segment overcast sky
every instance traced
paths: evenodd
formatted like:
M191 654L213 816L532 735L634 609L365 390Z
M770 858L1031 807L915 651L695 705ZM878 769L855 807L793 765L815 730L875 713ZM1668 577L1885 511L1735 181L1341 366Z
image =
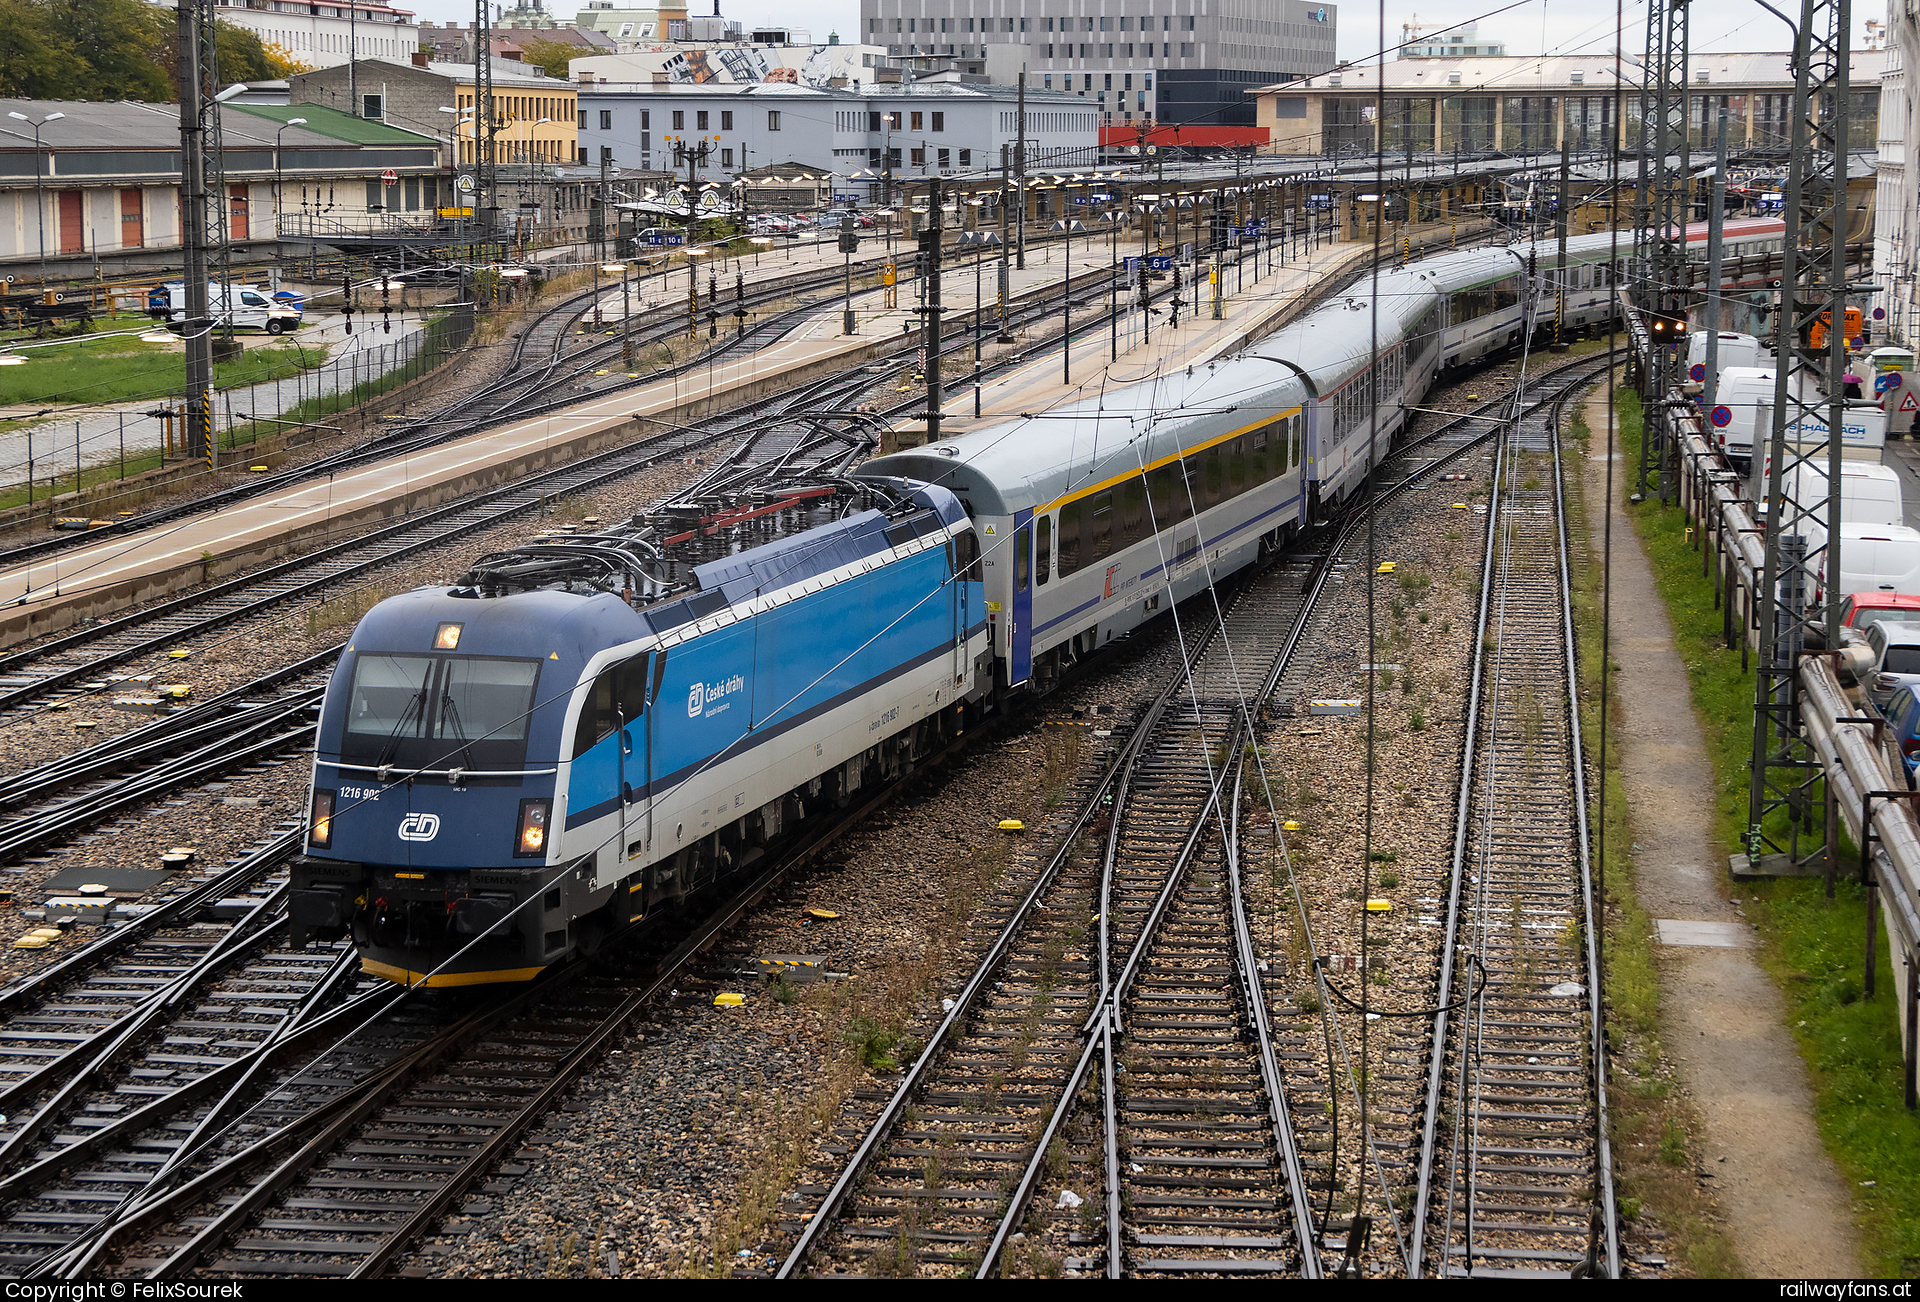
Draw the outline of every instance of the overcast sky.
M1604 0L1529 0L1484 19L1479 35L1504 40L1510 54L1603 52L1613 48L1615 31L1614 6ZM1501 0L1425 0L1409 5L1397 1L1385 8L1386 36L1381 38L1381 6L1350 3L1339 5L1338 46L1342 59L1362 59L1401 39L1401 26L1417 15L1424 26L1437 27L1469 20L1499 10ZM1691 39L1695 50L1722 52L1787 49L1786 26L1751 0L1694 0ZM836 29L849 44L856 39L859 25L859 0L722 0L722 13L747 25L775 21L809 29L818 43ZM471 0L395 0L427 20L472 22L474 10ZM1622 16L1625 48L1631 52L1644 49L1645 4L1626 0ZM1855 9L1855 43L1860 43L1864 19L1885 17L1882 9L1871 1ZM548 8L558 17L570 18L579 0L550 0ZM690 0L691 13L711 12L704 0ZM1797 15L1798 5L1778 6Z

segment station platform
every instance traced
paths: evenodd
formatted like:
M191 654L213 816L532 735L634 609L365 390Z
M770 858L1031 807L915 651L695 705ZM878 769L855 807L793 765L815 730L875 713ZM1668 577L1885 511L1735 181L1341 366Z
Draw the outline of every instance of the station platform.
M0 646L8 646L344 537L377 521L396 518L640 436L666 423L684 423L864 362L917 327L914 286L902 283L893 306L861 311L854 336L843 333L842 304L830 300L780 342L752 353L428 449L369 464L136 534L100 540L0 573ZM1044 408L1106 385L1134 382L1176 362L1182 366L1232 350L1285 322L1307 291L1364 264L1375 248L1369 241L1324 245L1269 270L1228 266L1224 320L1214 321L1204 289L1198 320L1184 308L1177 330L1155 317L1149 343L1139 340L1139 311L1124 328L1118 362L1106 332L1079 339L1069 349L1069 381L1062 382L1058 344L1035 344L1032 361L984 388L982 421ZM1028 248L1027 267L1010 271L1010 302L1046 292L1068 277L1084 286L1110 278L1114 248L1096 238L1069 251L1059 245ZM770 253L737 267L751 282L840 263L841 255L828 244ZM944 433L958 433L973 421L973 392L950 360ZM950 323L965 313L974 265L957 258L942 271ZM991 294L998 267L993 258L980 268L981 293ZM601 300L603 315L620 311L618 284ZM910 246L896 242L895 255L910 266Z

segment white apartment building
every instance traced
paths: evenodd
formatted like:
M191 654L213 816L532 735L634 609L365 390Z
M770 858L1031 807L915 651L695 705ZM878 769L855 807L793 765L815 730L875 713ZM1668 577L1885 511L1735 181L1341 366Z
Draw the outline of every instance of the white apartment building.
M359 58L385 58L406 62L420 47L420 29L415 12L365 0L332 0L326 3L311 3L306 0L216 0L218 18L253 31L264 41L277 45L298 60L316 69L347 63L351 51Z
M677 85L589 83L579 84L581 161L596 165L603 160L623 169L676 170L676 145L710 149L703 177L719 178L788 162L848 179L835 192L871 191L878 182L852 174L884 169L905 180L998 172L1002 148L1020 137L1017 89L1011 87L952 84L868 85L856 90L812 87L788 83ZM1029 89L1025 108L1028 171L1093 167L1098 160L1099 113L1081 97Z

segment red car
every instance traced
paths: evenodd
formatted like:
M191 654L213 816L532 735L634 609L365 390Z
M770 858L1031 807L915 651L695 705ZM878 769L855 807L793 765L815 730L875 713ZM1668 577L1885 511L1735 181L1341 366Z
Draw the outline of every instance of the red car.
M1872 624L1887 620L1910 622L1920 622L1920 595L1879 591L1852 593L1843 600L1840 609L1840 623L1842 627L1852 629L1861 637Z

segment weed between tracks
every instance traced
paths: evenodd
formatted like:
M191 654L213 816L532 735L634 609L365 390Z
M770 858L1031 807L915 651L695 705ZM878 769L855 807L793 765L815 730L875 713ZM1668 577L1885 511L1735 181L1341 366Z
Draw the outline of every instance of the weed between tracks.
M1830 902L1819 879L1779 879L1731 886L1761 929L1760 957L1779 987L1815 1092L1815 1118L1826 1146L1853 1190L1861 1218L1866 1273L1908 1277L1920 1272L1920 1169L1911 1156L1920 1149L1920 1117L1903 1106L1901 1049L1885 932L1875 936L1881 978L1874 998L1864 998L1859 980L1866 941L1863 894L1843 882ZM1661 507L1656 497L1631 511L1672 623L1716 776L1715 830L1725 849L1736 846L1746 820L1754 683L1737 649L1729 651L1720 639L1721 617L1680 509ZM1654 966L1651 956L1632 957L1633 946L1651 930L1644 913L1617 911L1609 931L1611 1000L1618 1005L1624 992L1653 1007ZM1619 395L1621 465L1637 465L1642 430L1637 397L1624 388ZM1631 845L1629 824L1609 833L1609 847ZM1642 1074L1632 1084L1649 1092L1664 1091L1664 1083ZM1613 975L1623 949L1634 960L1630 972ZM1842 832L1842 863L1858 854ZM1811 835L1821 836L1817 801ZM1616 478L1617 491L1624 497L1632 487Z

